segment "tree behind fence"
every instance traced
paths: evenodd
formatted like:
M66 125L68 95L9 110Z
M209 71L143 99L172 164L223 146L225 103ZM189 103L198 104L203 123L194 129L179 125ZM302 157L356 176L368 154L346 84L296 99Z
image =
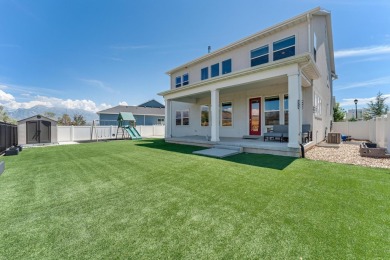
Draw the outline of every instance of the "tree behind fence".
M16 125L9 124L1 122L0 123L0 153L2 153L8 148L14 145L16 145L18 144L18 140L17 127Z

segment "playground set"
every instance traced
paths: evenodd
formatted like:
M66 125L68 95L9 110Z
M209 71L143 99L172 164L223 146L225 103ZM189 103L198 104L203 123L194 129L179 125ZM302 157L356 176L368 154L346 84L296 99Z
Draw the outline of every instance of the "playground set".
M116 139L118 139L118 136L121 136L121 139L125 139L138 140L142 139L141 135L139 133L136 129L135 127L136 125L136 121L132 113L130 112L120 112L117 119L118 125L116 136Z

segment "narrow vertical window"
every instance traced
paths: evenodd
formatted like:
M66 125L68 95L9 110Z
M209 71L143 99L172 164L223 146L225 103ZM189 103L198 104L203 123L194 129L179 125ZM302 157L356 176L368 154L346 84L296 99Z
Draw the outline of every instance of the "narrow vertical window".
M233 60L229 59L222 62L222 75L225 74L230 73L232 70L232 61Z
M209 126L209 106L207 105L202 105L201 108L201 126Z
M288 95L284 95L284 124L287 125L288 125L289 114L288 111Z
M190 84L189 83L189 74L187 73L183 75L183 86Z
M269 49L268 45L258 48L251 51L251 65L252 67L255 66L270 62L269 61Z
M176 77L176 81L175 79L176 84L176 88L179 87L181 87L181 76Z
M176 111L176 125L182 125L182 115L181 111Z
M189 110L185 110L183 111L182 112L182 123L183 121L182 125L189 125Z
M296 55L295 54L295 36L290 36L290 37L277 41L273 43L273 59L274 61L292 56Z
M208 79L209 75L209 71L208 67L204 67L206 68L202 68L201 71L201 80L205 80Z
M221 118L222 120L222 126L232 126L232 102L225 102L223 103L222 104L222 108L221 110L222 114Z
M214 77L219 76L219 63L212 65L211 68L211 77Z
M279 117L280 106L279 97L266 97L265 100L265 125L278 125L280 124Z

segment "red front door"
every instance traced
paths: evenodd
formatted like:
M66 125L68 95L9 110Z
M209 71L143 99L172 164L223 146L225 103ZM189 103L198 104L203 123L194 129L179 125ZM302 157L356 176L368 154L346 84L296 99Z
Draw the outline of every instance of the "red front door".
M261 98L259 97L257 98L253 98L249 100L249 134L252 135L260 135L261 133L260 125L261 126L260 118Z

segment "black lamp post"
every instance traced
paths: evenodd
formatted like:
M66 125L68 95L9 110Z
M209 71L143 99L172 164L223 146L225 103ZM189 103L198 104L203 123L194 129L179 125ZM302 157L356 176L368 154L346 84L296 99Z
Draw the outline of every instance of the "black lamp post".
M354 100L355 106L355 117L357 121L357 106L358 100L356 99Z

